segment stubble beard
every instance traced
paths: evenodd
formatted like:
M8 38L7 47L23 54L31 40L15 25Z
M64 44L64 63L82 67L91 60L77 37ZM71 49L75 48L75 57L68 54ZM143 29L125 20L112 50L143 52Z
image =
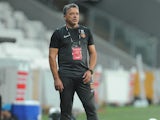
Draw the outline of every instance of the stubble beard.
M77 22L65 21L68 23L66 23L68 27L69 27L73 28L78 27L78 22Z

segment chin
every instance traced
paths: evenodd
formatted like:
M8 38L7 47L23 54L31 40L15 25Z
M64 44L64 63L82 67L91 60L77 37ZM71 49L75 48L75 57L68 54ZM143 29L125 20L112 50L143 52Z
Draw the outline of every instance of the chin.
M78 22L72 22L73 26L74 25L78 24Z
M75 26L79 24L78 23L74 23L71 25Z

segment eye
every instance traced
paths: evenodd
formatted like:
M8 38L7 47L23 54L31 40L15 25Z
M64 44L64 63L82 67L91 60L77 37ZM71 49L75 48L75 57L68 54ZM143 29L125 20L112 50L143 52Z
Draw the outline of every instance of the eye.
M74 13L70 13L70 15L74 15Z

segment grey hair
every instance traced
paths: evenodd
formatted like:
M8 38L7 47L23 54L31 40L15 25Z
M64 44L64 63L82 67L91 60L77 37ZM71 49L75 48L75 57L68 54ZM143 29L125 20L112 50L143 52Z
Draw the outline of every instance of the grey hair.
M63 14L66 15L67 11L71 8L77 8L79 11L79 9L78 5L74 3L70 3L70 4L65 5L63 9Z

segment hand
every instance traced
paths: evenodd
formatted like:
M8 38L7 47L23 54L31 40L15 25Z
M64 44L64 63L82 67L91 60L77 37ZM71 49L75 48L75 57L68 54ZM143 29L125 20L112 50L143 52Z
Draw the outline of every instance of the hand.
M58 79L54 81L54 85L56 90L60 92L62 92L64 88L62 81L59 79Z
M88 83L91 79L91 75L92 76L90 71L88 70L84 73L83 77L84 79L83 80L84 84Z

